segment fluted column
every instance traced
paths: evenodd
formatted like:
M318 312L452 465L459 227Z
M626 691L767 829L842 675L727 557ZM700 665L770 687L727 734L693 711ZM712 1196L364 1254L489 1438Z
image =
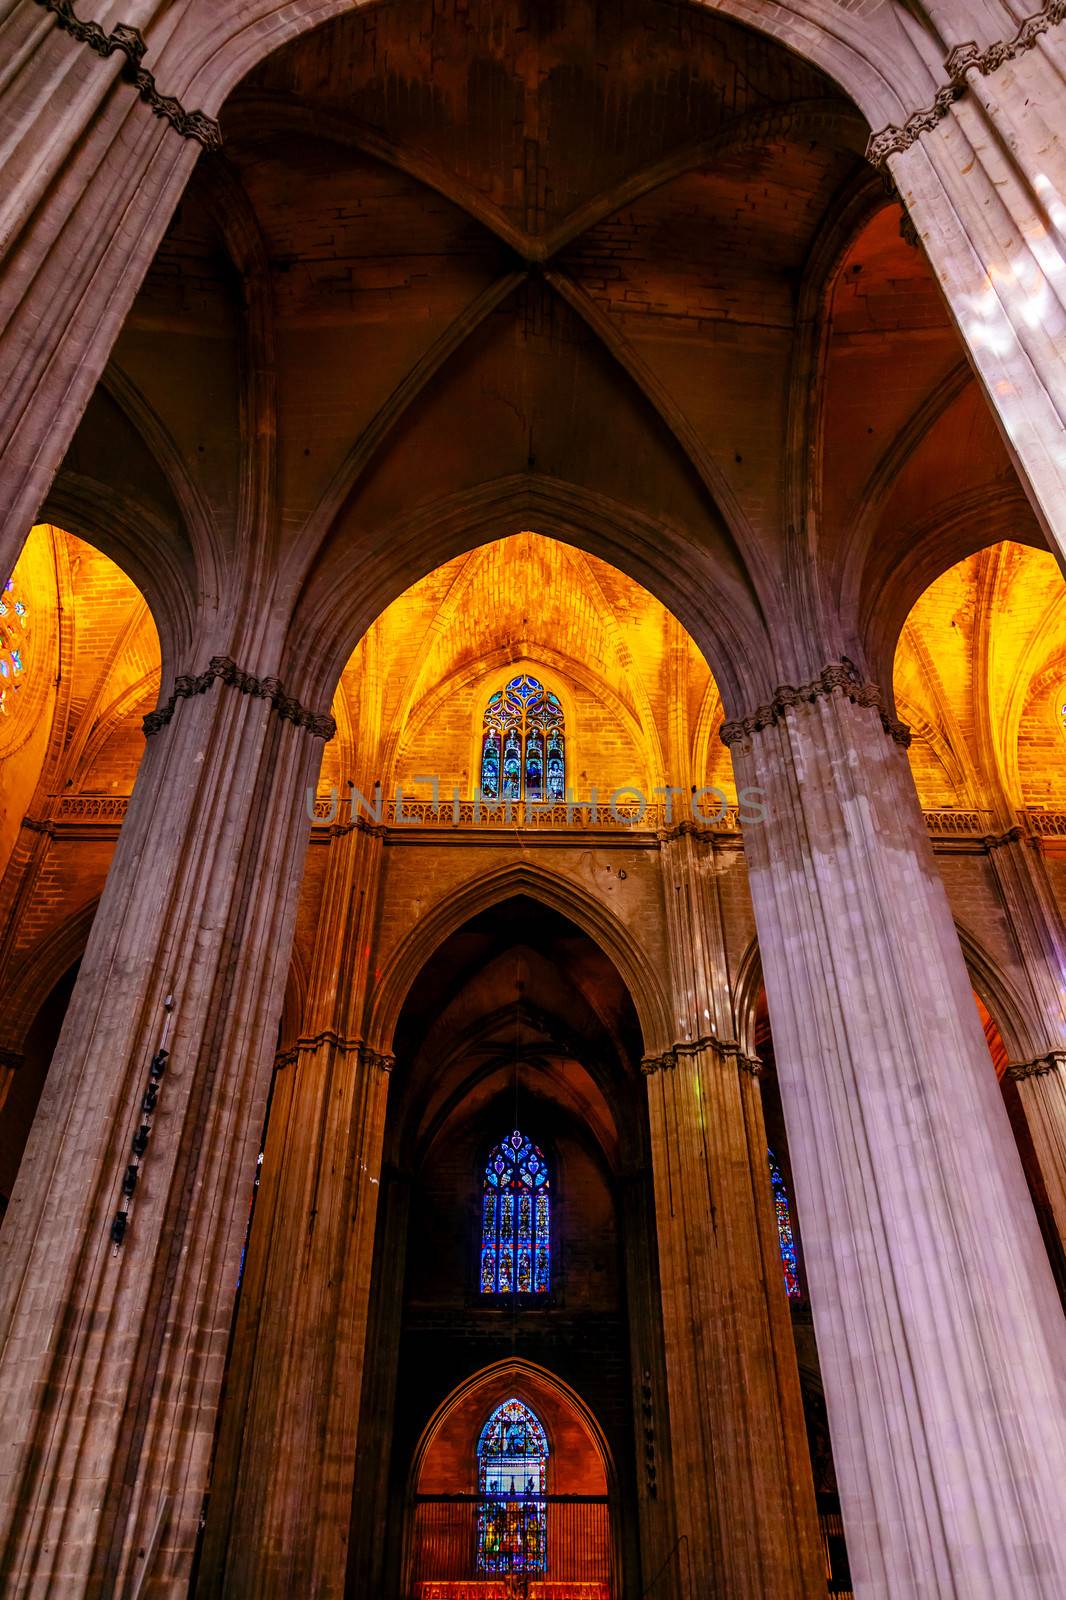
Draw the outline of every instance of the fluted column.
M380 829L361 823L333 829L302 1037L277 1072L208 1518L198 1594L269 1599L309 1594L324 1600L344 1594L370 1285L390 1058L370 1049L361 1038L369 947L375 916L383 843Z
M903 748L905 730L882 716L876 693L846 663L723 729L740 784L763 789L766 820L745 827L745 842L796 1191L803 1222L806 1264L856 1593L867 1596L1051 1599L1066 1592L1066 1420L1066 1329L1007 1117L996 1085L946 896L938 876Z
M684 1037L665 1055L646 1061L677 1526L688 1542L689 1599L822 1595L825 1585L794 1349L776 1243L771 1239L770 1190L765 1141L755 1127L750 1063L733 1042L716 878L720 865L689 826L663 842L664 892L671 935L671 1000Z
M166 73L158 90L150 74L141 77L140 91L124 79L124 69L145 71L143 57L150 42L150 60L184 17L162 0L102 1L91 17L115 43L110 52L61 28L49 10L26 1L0 8L0 156L6 178L0 200L0 566L9 572L47 491L198 156L218 143L217 126L193 107L178 106Z
M1066 154L1060 134L1066 32L1058 5L1032 6L1030 24L1012 25L1005 10L1002 33L961 5L939 8L943 53L939 90L917 105L903 124L878 130L867 153L890 171L931 263L1052 547L1066 570Z
M276 680L254 680L219 658L200 679L179 679L177 697L146 721L152 732L0 1239L0 1504L4 1595L65 1597L142 1592L175 1596L186 1593L209 1462L307 835L305 792L315 776L329 719L309 715L282 694ZM113 1225L119 1210L128 1216L124 1236ZM167 1060L155 1057L165 1033Z

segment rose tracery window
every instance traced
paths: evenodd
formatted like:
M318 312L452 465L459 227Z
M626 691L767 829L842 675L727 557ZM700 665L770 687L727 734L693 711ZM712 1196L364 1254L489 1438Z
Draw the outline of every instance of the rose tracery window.
M547 1509L545 1500L548 1447L545 1429L533 1411L517 1398L511 1398L495 1409L482 1430L477 1447L479 1485L477 1563L478 1572L494 1574L543 1573L547 1565Z
M545 1294L550 1288L550 1180L544 1153L517 1129L491 1151L483 1172L480 1286L482 1294Z
M490 697L484 712L481 763L481 793L486 800L520 800L551 803L565 800L565 735L563 709L558 697L527 672L517 676Z

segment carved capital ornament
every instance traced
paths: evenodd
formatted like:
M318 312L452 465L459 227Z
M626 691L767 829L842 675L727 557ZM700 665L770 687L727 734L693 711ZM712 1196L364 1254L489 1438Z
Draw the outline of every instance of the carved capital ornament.
M229 657L213 657L206 671L197 675L179 675L175 680L174 691L164 705L144 717L143 726L145 735L150 736L170 724L179 700L206 693L216 680L254 698L267 700L282 719L308 731L315 737L328 741L336 734L336 723L331 714L312 712L303 707L299 701L287 695L280 680L271 676L259 678L242 670Z
M389 1074L396 1063L396 1058L390 1053L374 1050L361 1040L344 1037L331 1028L312 1036L303 1036L296 1040L293 1046L275 1056L275 1067L297 1066L301 1054L310 1053L324 1046L329 1046L345 1056L353 1055L358 1058L359 1064L371 1070Z
M1066 1072L1066 1049L1051 1050L1045 1055L1028 1062L1011 1064L1005 1070L1005 1077L1009 1080L1018 1082L1037 1077L1042 1077L1057 1071Z
M720 732L721 741L728 747L784 720L789 710L838 693L853 703L876 709L879 713L884 730L894 741L904 747L909 746L911 738L910 730L903 722L889 716L884 709L881 692L874 684L864 681L852 662L846 658L825 667L816 679L802 686L780 685L770 701L760 706L749 716L723 723Z
M704 1051L714 1051L727 1061L735 1062L737 1069L757 1078L764 1071L759 1057L748 1055L737 1041L721 1041L714 1034L674 1043L661 1053L644 1057L641 1062L641 1071L644 1076L651 1076L660 1071L675 1070L682 1059L694 1057Z
M926 132L934 129L969 89L968 74L975 70L982 76L989 76L1006 63L1034 48L1040 36L1066 19L1066 0L1046 0L1041 10L1022 21L1012 39L994 42L982 51L974 40L954 45L944 62L949 81L937 90L930 105L915 112L900 126L891 125L870 136L865 158L882 169L891 156L906 151Z
M195 140L208 150L218 150L222 145L221 131L217 121L200 110L187 111L176 98L162 95L157 88L154 75L140 64L148 47L139 29L119 22L108 33L98 22L81 20L75 13L73 0L36 0L37 4L52 13L58 27L103 58L121 53L126 59L122 74L135 88L139 96L157 116L167 120L180 136Z

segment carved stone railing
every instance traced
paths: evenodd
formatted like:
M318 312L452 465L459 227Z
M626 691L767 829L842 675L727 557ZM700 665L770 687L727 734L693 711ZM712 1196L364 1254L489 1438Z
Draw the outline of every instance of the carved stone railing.
M993 831L992 812L976 809L948 808L924 810L924 816L927 830L934 838L938 836L957 837L982 837Z
M442 800L437 806L430 800L404 799L401 818L395 801L385 802L373 813L358 807L356 814L363 822L387 828L438 829L444 830L477 828L499 831L636 831L656 833L687 824L704 833L729 835L743 831L736 806L730 806L718 817L709 803L704 818L693 818L684 795L676 798L667 817L667 807L658 803L645 806L620 802L613 808L602 798L594 809L590 801L526 808L519 802L512 803L509 820L503 810L469 800ZM992 812L978 809L944 808L924 812L929 835L936 837L982 838L994 830ZM316 824L349 822L351 814L346 801L339 804L333 818L330 799L320 796L315 803ZM1057 833L1051 814L1046 814L1040 827L1034 824L1031 831ZM1022 814L1023 825L1040 814ZM1062 832L1066 832L1066 818L1059 818Z
M85 821L120 822L124 820L129 803L129 796L111 795L76 794L61 797L57 808L55 820L59 823Z
M1066 813L1049 811L1027 810L1019 813L1019 822L1025 831L1035 836L1044 838L1061 837L1066 838Z
M664 805L619 802L612 807L607 799L546 805L512 802L507 806L469 800L443 799L439 802L405 797L401 805L394 801L383 801L380 806L355 806L354 819L357 824L399 831L406 829L520 831L637 831L655 833L667 825ZM345 799L336 804L328 797L319 796L314 804L316 825L344 825L353 821L353 809ZM735 810L716 826L726 831L737 826ZM680 820L680 809L674 807L674 820Z
M686 824L706 833L728 835L742 832L736 806L713 821L691 819L686 795L674 799L668 819L666 806L658 802L643 807L633 801L619 802L613 807L602 797L594 808L591 801L526 808L518 802L511 805L509 818L502 806L494 807L472 800L442 800L436 806L432 800L405 798L401 809L393 799L376 808L356 807L358 823L400 833L403 829L440 831L477 829L503 833L600 832L655 834ZM26 821L34 829L68 828L81 824L122 825L130 801L128 796L103 794L62 795L50 823ZM933 839L984 839L998 831L992 813L981 809L941 808L924 811L927 830ZM1066 811L1020 810L1017 821L1023 832L1041 838L1066 838ZM316 828L350 823L352 812L347 799L337 804L335 816L330 796L318 796L314 807ZM714 815L708 804L707 817Z

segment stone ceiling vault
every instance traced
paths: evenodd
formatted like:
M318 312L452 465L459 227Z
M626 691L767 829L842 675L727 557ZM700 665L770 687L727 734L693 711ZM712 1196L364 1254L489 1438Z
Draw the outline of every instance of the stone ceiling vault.
M895 637L917 595L951 562L998 538L1042 542L920 250L899 238L899 211L861 157L866 131L854 108L815 67L728 18L672 0L624 0L607 19L587 0L532 7L508 0L453 6L401 0L346 15L286 45L257 67L223 106L224 153L202 160L117 344L106 389L139 439L124 455L108 445L102 395L90 408L56 493L89 484L125 495L159 525L160 560L216 612L218 640L163 637L164 659L226 652L251 661L284 629L284 682L310 701L325 702L358 638L394 597L443 562L486 541L532 526L610 561L655 593L697 640L732 711L848 652L889 686Z

